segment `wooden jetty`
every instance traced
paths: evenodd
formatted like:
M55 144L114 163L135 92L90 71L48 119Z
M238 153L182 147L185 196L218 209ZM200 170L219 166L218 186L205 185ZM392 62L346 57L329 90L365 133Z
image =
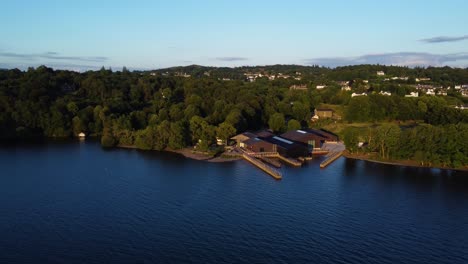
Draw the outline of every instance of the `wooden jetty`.
M287 163L293 166L300 167L302 166L302 163L299 161L295 159L285 157L279 154L278 153L278 158Z
M241 156L243 156L243 158L250 162L254 165L256 166L273 177L273 178L277 180L281 180L282 178L282 174L278 171L270 166L269 166L257 159L253 157L248 154L245 153Z
M343 151L339 151L341 152L334 152L330 153L326 159L320 164L320 168L324 168L339 158L343 153Z
M281 155L277 152L253 152L251 153L247 153L249 156L254 157L260 158L264 157L269 158L277 158L285 162L290 165L298 167L302 166L302 162L292 158L288 158Z
M266 157L260 157L259 159L266 163L267 163L277 168L281 168L282 164L278 161L274 159Z

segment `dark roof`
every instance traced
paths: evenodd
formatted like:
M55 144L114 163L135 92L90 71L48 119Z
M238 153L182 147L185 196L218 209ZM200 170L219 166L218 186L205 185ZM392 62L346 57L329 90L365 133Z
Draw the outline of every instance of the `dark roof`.
M265 138L273 136L273 133L267 130L263 130L259 131L255 133L258 137Z
M254 134L249 132L245 132L241 134L239 134L237 135L232 137L231 139L236 139L236 141L239 137L243 137L242 136L251 139L249 138L254 138L258 136Z
M294 142L288 139L284 138L280 136L270 136L272 137L264 138L263 140L273 144L275 144L280 147L286 149L288 149L299 146L303 146L303 144L300 144L296 142Z
M254 138L258 136L253 133L249 132L245 132L241 134L247 137L252 138Z
M266 142L265 141L257 137L253 138L251 138L243 142L244 144L249 146L257 144L262 142Z
M321 131L319 132L327 136L331 136L334 137L339 138L337 134L336 136L336 134L332 132L321 128L319 131Z
M289 131L281 135L281 137L294 141L303 141L308 139L311 134L317 136L324 138L326 138L327 137L322 134L317 132L318 131L312 130L291 130L293 131Z

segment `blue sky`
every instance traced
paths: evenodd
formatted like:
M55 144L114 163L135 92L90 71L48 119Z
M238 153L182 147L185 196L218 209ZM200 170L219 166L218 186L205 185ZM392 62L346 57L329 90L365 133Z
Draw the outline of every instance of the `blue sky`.
M131 69L146 69L195 64L214 66L264 65L271 64L291 64L335 66L351 64L374 63L416 66L421 65L468 67L468 1L460 0L430 1L405 1L401 0L383 1L340 1L336 0L318 1L253 1L192 0L152 1L87 1L16 0L2 2L0 14L0 68L37 66L43 64L53 67L82 70L106 67L117 69L126 66Z

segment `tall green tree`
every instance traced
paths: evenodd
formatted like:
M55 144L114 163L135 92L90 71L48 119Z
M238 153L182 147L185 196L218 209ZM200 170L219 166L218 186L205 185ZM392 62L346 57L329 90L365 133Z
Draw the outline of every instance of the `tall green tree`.
M236 134L236 130L234 126L231 124L227 122L224 122L220 124L216 130L216 134L218 138L222 139L226 144L229 142L229 138L230 138Z
M270 118L268 122L270 129L271 129L276 132L280 132L284 131L285 125L285 119L283 114L281 113L274 113Z

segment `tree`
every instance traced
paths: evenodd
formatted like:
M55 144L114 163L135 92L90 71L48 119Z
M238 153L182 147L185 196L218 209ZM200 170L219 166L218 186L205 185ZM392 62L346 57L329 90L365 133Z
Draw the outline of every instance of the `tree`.
M72 120L72 127L73 133L75 136L79 134L80 133L85 131L85 127L83 123L79 117L77 116L75 116Z
M229 140L229 138L235 135L236 134L236 130L230 123L224 122L220 124L216 130L216 134L218 138L222 139L227 144Z
M116 145L116 141L114 137L110 134L104 134L101 138L101 145L104 147L109 148L107 147L112 147Z
M367 96L359 96L351 99L348 106L346 113L346 119L353 122L365 122L369 121L370 110L370 106L369 99Z
M293 117L297 120L300 121L308 120L310 115L310 109L305 105L301 102L297 101L293 103L292 110Z
M391 157L394 151L396 151L399 145L400 135L400 129L397 125L393 124L384 124L376 129L376 138L374 141L376 149L378 149L380 156L387 159Z
M67 109L72 115L76 115L78 111L79 110L77 105L75 104L77 103L71 102L67 104Z
M171 136L171 124L169 121L165 120L162 122L157 126L154 147L157 150L162 150L166 148L168 144L170 136Z
M346 149L351 153L356 152L358 148L359 138L359 132L358 128L352 127L346 127L343 131L343 140L346 146Z
M268 122L270 129L271 129L276 132L282 132L284 129L285 123L285 119L283 114L281 113L274 113L270 118Z
M300 122L294 119L292 119L288 121L287 130L289 131L293 130L297 130L301 128L301 124L299 123Z
M180 149L185 147L186 146L188 129L186 128L186 124L180 121L178 122L171 123L170 128L171 134L169 138L168 146L172 149Z
M140 149L147 150L152 150L155 144L155 131L153 127L149 126L143 130L140 130L136 132L135 141L135 146Z

